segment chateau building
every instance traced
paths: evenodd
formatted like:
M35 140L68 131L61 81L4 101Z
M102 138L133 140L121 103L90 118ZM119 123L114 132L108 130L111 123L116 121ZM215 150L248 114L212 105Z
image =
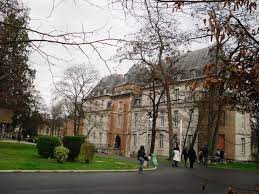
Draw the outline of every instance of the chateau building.
M98 83L89 96L84 106L85 116L83 133L88 136L88 141L93 143L99 148L108 152L112 150L119 150L121 154L129 156L137 151L141 145L145 146L146 150L149 150L151 139L151 132L152 118L150 117L152 110L151 102L149 97L151 89L147 86L139 83L136 78L138 69L136 64L124 75L115 74L105 77ZM207 117L209 113L206 109L200 110L195 104L193 94L188 84L195 80L200 81L204 78L202 72L204 66L212 63L208 48L185 53L182 58L178 63L178 67L182 67L181 73L174 75L174 82L170 87L172 111L173 115L173 129L174 139L181 148L190 144L195 134L197 128L199 125L196 141L194 145L196 150L204 146L208 141L210 121ZM226 159L245 161L251 160L251 133L250 118L248 114L242 114L232 110L226 106L221 111L220 123L216 139L217 148L225 151ZM169 156L169 145L168 123L166 107L166 97L162 96L159 108L156 127L156 136L155 153L158 155ZM200 123L198 123L199 116L203 115ZM157 88L162 87L157 84Z

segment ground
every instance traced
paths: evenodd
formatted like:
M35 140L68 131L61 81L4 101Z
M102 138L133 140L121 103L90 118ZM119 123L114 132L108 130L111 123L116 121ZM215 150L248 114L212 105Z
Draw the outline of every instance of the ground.
M148 171L141 175L136 172L94 173L0 173L0 183L1 193L6 194L35 194L58 193L62 194L85 193L104 194L108 193L115 194L141 194L145 193L152 194L164 194L168 193L177 194L199 194L203 193L216 194L225 194L229 185L233 185L237 190L238 194L248 194L250 189L251 190L255 189L255 185L259 183L259 173L249 172L245 172L237 170L231 170L207 168L192 169L180 167L178 168L171 168L168 164L164 164L155 171ZM202 191L202 185L206 185L204 191Z

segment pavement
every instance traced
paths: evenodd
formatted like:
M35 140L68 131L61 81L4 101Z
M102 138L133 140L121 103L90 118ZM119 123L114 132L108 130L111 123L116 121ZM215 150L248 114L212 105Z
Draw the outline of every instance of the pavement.
M94 173L90 172L86 173L17 173L0 173L0 193L3 194L57 194L75 194L79 193L96 194L139 194L164 194L168 193L173 194L200 194L204 193L217 194L225 194L227 190L228 186L232 185L236 190L238 194L246 194L255 189L255 185L259 183L259 173L251 172L246 172L235 170L218 169L208 168L197 168L191 169L182 167L174 168L167 164L162 164L156 171L145 171L142 175L135 172L102 172Z

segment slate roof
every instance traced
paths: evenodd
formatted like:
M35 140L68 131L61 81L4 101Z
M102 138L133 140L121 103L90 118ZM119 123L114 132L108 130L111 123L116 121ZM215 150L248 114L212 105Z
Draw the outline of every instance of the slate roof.
M180 56L180 58L178 62L176 62L175 67L177 68L177 72L181 72L184 74L181 76L183 79L187 79L191 77L190 72L190 71L194 69L198 72L197 73L198 76L202 75L202 70L204 66L205 65L211 63L213 58L210 53L210 48L212 47L208 47L206 48L200 49L186 53ZM106 89L107 93L111 93L113 87L122 84L126 82L130 82L138 84L142 84L144 83L139 75L144 75L145 69L140 66L141 65L135 64L128 71L125 75L125 77L121 74L113 74L105 77L100 80L100 81L93 90L91 96L95 96L94 92L99 91Z

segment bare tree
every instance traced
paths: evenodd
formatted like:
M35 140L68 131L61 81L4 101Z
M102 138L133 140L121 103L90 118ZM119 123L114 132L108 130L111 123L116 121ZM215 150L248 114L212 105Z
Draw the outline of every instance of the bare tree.
M126 59L134 61L138 64L141 64L151 69L154 69L153 73L154 79L161 84L165 91L167 106L168 122L169 134L170 154L172 153L173 137L173 128L172 124L173 122L172 115L171 100L170 87L173 82L173 76L171 75L176 75L176 69L173 65L179 60L179 56L180 52L178 50L180 46L186 44L186 38L185 34L180 31L178 27L178 23L173 19L168 17L168 10L164 9L160 9L159 4L155 2L143 1L143 6L145 13L140 16L140 20L143 20L144 26L137 34L133 35L131 42L125 44L119 52L124 53L120 55L121 59Z
M93 87L97 80L98 74L98 72L90 65L77 65L69 68L65 71L64 75L64 79L57 83L56 86L56 90L59 95L70 103L72 104L72 109L74 124L74 135L78 135L79 134L80 122L81 124L83 117L84 119L84 104L85 100L91 91Z

